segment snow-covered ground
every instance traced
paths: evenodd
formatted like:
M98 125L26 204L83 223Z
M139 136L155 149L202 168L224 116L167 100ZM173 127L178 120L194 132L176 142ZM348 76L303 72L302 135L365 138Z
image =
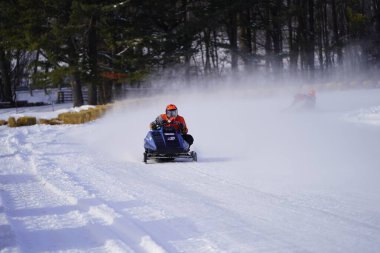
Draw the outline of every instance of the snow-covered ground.
M28 91L20 91L17 96L17 100L24 100L32 103L41 102L45 104L41 106L25 107L12 108L0 109L0 119L6 120L10 117L14 117L17 118L25 116L32 116L37 118L49 119L55 118L61 113L72 111L77 111L84 110L94 106L85 105L78 107L72 108L72 103L56 103L57 94L57 90L51 91L47 96L43 90L35 90L32 97Z
M83 125L37 126L14 128L0 126L0 252L99 252L198 253L231 252L241 253L264 252L380 252L380 246L380 108L380 90L317 92L317 107L314 111L293 110L288 107L292 99L290 94L261 97L246 91L234 91L206 94L192 92L179 96L164 96L119 102L103 119ZM170 103L175 103L186 120L191 133L196 140L192 148L198 152L199 163L187 162L142 164L143 142L149 123ZM37 109L41 115L56 113L47 107L24 109L24 114ZM0 118L7 118L13 111L0 111Z

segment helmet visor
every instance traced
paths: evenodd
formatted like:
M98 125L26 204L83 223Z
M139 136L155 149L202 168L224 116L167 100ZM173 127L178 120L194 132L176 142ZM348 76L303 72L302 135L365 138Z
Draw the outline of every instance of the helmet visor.
M166 114L168 118L172 118L175 117L173 118L177 117L178 113L177 114L177 110L168 110L167 109Z

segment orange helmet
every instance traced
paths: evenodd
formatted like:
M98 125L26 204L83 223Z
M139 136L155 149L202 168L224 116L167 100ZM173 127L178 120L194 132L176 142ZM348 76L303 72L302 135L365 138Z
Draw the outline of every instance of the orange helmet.
M311 88L309 91L309 95L311 96L315 96L316 94L316 92L314 88Z
M173 118L174 116L174 118L178 116L178 112L177 107L173 104L169 104L166 108L166 116L167 114L168 118Z

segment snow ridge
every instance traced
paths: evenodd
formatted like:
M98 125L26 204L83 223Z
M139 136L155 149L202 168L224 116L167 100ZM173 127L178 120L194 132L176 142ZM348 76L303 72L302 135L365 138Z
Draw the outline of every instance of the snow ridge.
M347 114L345 118L349 121L360 123L369 124L377 126L380 126L380 106L376 106L365 109L358 110Z

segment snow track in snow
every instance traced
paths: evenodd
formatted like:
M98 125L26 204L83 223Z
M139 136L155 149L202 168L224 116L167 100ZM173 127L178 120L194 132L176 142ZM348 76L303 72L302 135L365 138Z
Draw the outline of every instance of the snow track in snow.
M10 242L16 238L23 238L19 243L23 252L34 252L77 249L85 251L102 251L107 249L111 252L118 248L120 252L142 252L140 241L147 236L145 232L124 215L119 214L114 208L119 208L123 203L109 201L97 196L91 188L86 189L86 182L79 181L81 176L96 179L91 182L96 184L107 178L102 173L98 176L95 164L91 164L91 160L84 154L78 162L78 153L69 145L65 146L61 144L54 148L55 142L46 143L42 140L54 140L57 136L48 137L46 131L40 131L39 127L28 128L21 128L16 130L16 134L8 144L8 150L18 149L17 160L20 164L6 163L23 169L18 181L14 183L15 175L6 175L2 181L3 186L2 195L7 201L6 210L11 229L3 237L9 241L2 246L9 247ZM130 195L113 190L113 181L107 181L102 184L103 189L111 189L112 194L126 201L134 199ZM41 135L36 138L42 141L32 144L28 144L28 136ZM70 154L76 154L72 163L59 163L61 159L71 159ZM96 238L91 248L85 243L92 237ZM8 176L13 182L9 184L5 181ZM104 245L96 245L96 243L104 241ZM156 244L152 240L152 246ZM69 164L73 166L65 167ZM14 231L15 236L11 235ZM7 225L6 221L2 222Z
M296 203L283 197L263 192L253 188L204 172L210 170L209 166L180 164L171 166L163 166L150 172L142 171L147 174L145 177L151 186L156 182L160 182L158 186L165 191L158 196L166 196L168 200L166 205L170 211L170 200L180 204L181 213L187 217L193 215L196 227L205 233L197 240L206 240L223 246L218 252L223 249L227 252L253 252L251 250L283 252L296 252L317 251L323 248L326 252L331 251L331 239L340 236L345 235L344 241L348 244L352 243L351 247L356 247L358 241L369 246L366 250L371 253L372 242L379 239L380 228L370 223L358 221L355 217L344 217L338 212L332 212L309 206L305 203ZM173 209L174 215L180 215L177 204ZM300 241L307 242L304 248L298 245ZM185 180L191 170L191 180ZM156 202L165 202L165 200L155 198ZM331 224L336 226L331 230ZM229 248L229 245L234 245L234 248ZM150 181L151 174L155 174ZM314 241L310 237L319 239ZM155 193L161 191L154 189ZM246 240L252 237L256 239ZM147 198L154 199L153 196ZM322 245L327 245L324 249Z

